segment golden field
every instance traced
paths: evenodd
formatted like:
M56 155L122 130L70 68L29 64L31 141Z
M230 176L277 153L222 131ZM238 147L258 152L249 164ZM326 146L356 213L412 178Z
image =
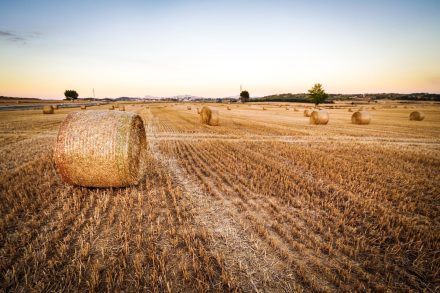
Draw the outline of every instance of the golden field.
M374 105L377 110L370 110L372 121L370 125L352 125L348 105L339 105L337 109L329 109L330 121L328 125L309 125L309 118L303 116L304 104L210 104L220 115L220 126L201 125L197 112L201 104L125 104L125 110L138 113L145 123L149 156L145 166L146 178L137 186L115 189L103 189L76 187L64 184L56 173L53 160L53 147L59 126L68 113L79 109L58 109L51 115L43 115L41 110L0 111L0 291L169 291L314 291L318 292L361 291L439 291L440 284L440 105L418 104L390 108L386 105ZM415 110L424 111L425 121L408 121L409 113ZM107 105L87 109L109 109Z

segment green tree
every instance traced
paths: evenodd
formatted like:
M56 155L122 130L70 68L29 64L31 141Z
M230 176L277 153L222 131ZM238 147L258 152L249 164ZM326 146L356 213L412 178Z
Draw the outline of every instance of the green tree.
M324 102L328 97L328 94L326 94L320 83L316 83L309 91L308 89L309 95L309 99L316 105L317 105Z
M65 96L67 100L74 100L78 98L78 93L74 90L66 90L64 93Z
M243 102L248 102L250 100L250 96L248 91L244 90L246 91L242 91L240 94L240 100Z

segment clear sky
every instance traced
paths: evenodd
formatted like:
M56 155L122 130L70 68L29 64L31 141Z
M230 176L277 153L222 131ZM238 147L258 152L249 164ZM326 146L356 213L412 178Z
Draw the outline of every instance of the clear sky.
M322 83L327 92L335 93L412 92L440 92L440 0L403 0L399 1L385 0L281 1L275 0L253 1L97 1L0 0L0 95L34 97L61 98L65 89L76 89L82 98L91 96L94 87L97 97L139 96L150 95L166 96L189 94L210 97L220 97L238 95L240 84L254 96L278 93L305 92L316 82Z

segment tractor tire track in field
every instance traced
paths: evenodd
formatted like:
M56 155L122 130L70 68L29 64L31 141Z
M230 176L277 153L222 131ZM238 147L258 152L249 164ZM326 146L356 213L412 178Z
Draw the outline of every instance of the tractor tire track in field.
M156 138L157 134L156 130L158 119L151 115L148 117L147 138L151 155L168 170L170 174L183 189L187 200L192 208L191 212L194 216L195 224L209 230L214 235L213 244L211 248L215 253L223 252L225 256L225 263L228 269L239 275L240 286L247 291L251 290L258 291L269 286L274 286L277 282L273 282L274 277L278 281L278 288L271 289L295 290L305 289L300 280L294 280L293 273L287 274L282 260L276 251L270 250L264 240L258 239L254 235L244 231L241 222L246 221L241 212L233 203L224 198L216 200L204 192L197 182L193 181L189 175L183 170L173 158L165 156L159 149Z

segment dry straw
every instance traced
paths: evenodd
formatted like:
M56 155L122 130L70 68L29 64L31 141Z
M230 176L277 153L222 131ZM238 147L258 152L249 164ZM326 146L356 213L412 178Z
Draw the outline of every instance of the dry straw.
M305 109L304 112L304 116L306 117L310 117L312 111L309 109Z
M415 121L422 121L425 117L424 113L418 111L414 111L410 113L409 119Z
M329 121L329 115L327 111L323 110L314 110L310 115L310 124L320 125L324 125L328 123Z
M205 106L201 108L200 115L201 123L213 126L215 126L219 125L219 114L218 110L211 110L209 107Z
M54 109L53 106L49 105L47 105L43 107L43 114L52 114L54 113Z
M54 153L54 158L57 169L63 181L70 184L89 187L121 187L138 183L143 176L143 165L146 147L146 135L142 119L134 113L117 111L92 111L71 112L62 123L59 130Z
M368 111L358 111L352 114L351 120L353 124L365 125L370 123L371 121L371 117Z

